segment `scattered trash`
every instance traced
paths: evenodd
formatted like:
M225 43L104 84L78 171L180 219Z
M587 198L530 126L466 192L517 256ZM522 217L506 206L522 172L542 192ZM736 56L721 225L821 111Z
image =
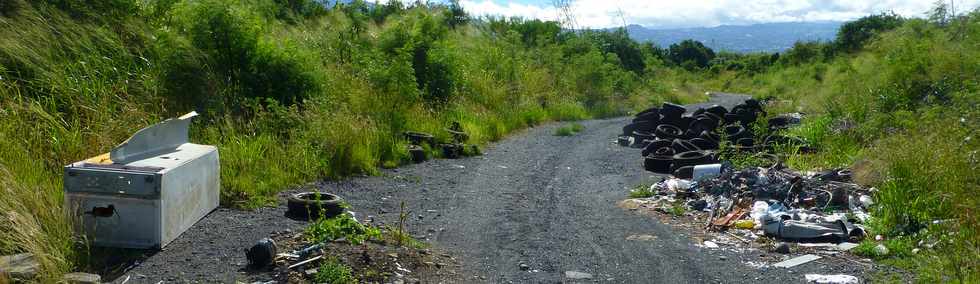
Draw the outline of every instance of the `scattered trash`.
M845 243L841 243L836 246L838 250L843 251L847 251L854 248L858 246L859 244L856 243L844 242Z
M794 267L798 265L807 263L821 258L820 256L809 254L801 256L773 264L774 267L787 268Z
M565 271L565 277L569 279L592 279L593 275L589 273L582 272L576 271Z
M808 283L831 284L856 284L860 283L860 279L854 276L841 274L832 275L810 274L805 274L805 278Z
M277 250L275 242L269 238L263 238L245 252L247 258L250 266L257 268L265 267L271 264L277 254Z
M717 248L720 246L716 243L711 241L704 241L703 243L703 247L708 248Z
M219 155L216 146L189 143L189 127L192 119L198 113L192 112L174 119L169 119L142 129L107 153L68 165L64 167L65 208L71 208L73 216L79 219L77 230L96 246L130 248L163 248L219 205L220 190Z
M704 178L717 177L721 172L722 164L706 164L704 165L698 165L693 168L693 175L692 180L699 180Z

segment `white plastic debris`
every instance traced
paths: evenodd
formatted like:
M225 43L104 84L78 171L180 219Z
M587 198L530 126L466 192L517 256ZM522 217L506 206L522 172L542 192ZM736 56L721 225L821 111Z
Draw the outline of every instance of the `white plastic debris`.
M775 267L784 268L789 268L794 267L798 265L807 263L822 258L819 256L811 254L806 254L808 255L804 255L784 261L772 265Z
M807 283L832 284L857 284L861 282L857 277L849 275L840 274L832 275L810 274L806 274L805 276Z
M704 247L707 248L718 248L719 246L718 244L711 241L704 241L703 244Z
M674 178L673 178L666 181L666 185L667 189L674 191L685 191L691 188L691 182L686 180Z
M704 178L709 178L718 176L721 172L722 168L722 164L706 164L702 165L696 165L693 169L693 173L692 180L700 180Z
M752 210L750 216L755 222L756 226L758 227L765 223L768 218L768 212L769 204L764 201L756 201L753 205Z

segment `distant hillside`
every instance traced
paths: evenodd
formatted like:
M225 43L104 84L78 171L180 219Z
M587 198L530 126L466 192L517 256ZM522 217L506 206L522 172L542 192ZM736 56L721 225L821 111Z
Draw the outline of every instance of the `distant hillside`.
M738 52L777 52L787 50L798 40L817 40L828 41L834 39L842 22L789 22L785 23L770 23L740 26L726 25L708 28L654 29L648 28L638 25L629 25L627 29L631 37L639 41L652 41L663 47L688 39L695 39L716 50L724 50Z

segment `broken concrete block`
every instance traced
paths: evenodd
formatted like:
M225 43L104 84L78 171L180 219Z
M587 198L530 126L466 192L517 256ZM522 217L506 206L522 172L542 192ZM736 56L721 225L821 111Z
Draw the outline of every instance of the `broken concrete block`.
M821 258L820 256L809 254L791 259L777 263L773 265L774 267L787 268L795 267L795 266L813 261Z
M100 284L102 283L100 275L78 272L70 273L63 276L63 282L69 284Z
M13 279L26 280L34 279L39 269L39 264L33 254L29 253L24 253L8 256L0 256L0 275Z

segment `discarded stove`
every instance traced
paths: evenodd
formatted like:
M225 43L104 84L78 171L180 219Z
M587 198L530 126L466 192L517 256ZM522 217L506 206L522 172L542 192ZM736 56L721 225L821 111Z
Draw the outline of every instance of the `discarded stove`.
M138 131L129 139L105 154L65 166L64 188L66 205L80 221L76 230L97 246L129 248L162 248L218 206L220 186L218 150L213 146L188 143L189 124L196 113L192 112L175 119L169 119Z

